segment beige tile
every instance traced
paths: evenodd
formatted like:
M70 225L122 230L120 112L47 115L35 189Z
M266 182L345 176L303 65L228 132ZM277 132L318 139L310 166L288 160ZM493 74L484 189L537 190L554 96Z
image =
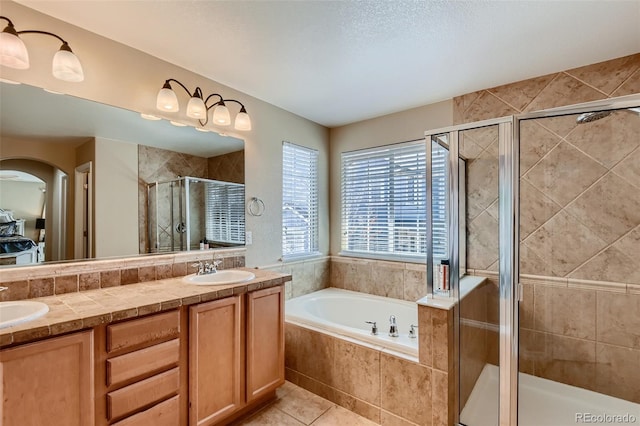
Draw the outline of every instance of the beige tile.
M114 271L104 271L100 273L100 284L101 288L105 288L110 287L117 286L121 284L121 277L120 270L116 270Z
M464 122L471 122L510 115L517 113L518 111L502 101L497 97L487 91L483 91L478 99L473 102L465 112L463 116Z
M545 223L550 218L561 210L560 206L547 197L540 191L534 187L526 180L522 180L520 188L520 238L523 240L534 231Z
M576 121L579 114L575 114L573 115L567 115L534 119L532 121L544 127L556 135L562 138L566 137L569 134L578 126L577 121Z
M22 281L15 281L3 283L1 284L9 289L0 292L0 301L21 300L29 298L29 283L26 279Z
M551 266L547 261L552 261L547 255L543 260L544 253L540 256L530 249L526 243L520 243L520 270L521 274L530 274L552 276L554 273Z
M475 327L461 319L460 328L460 363L458 373L460 380L460 392L461 406L465 405L487 360L487 341L486 330Z
M64 276L58 276L54 278L54 290L55 294L61 294L73 292L78 292L78 275L66 275Z
M393 414L385 410L381 410L380 424L384 426L416 426L416 424Z
M234 426L301 426L306 424L297 420L291 416L276 408L270 406L260 411L250 418L233 423Z
M152 281L156 280L156 267L154 266L144 266L146 267L142 267L138 268L138 282L145 282Z
M597 297L597 338L599 342L613 344L630 348L640 349L640 302L640 294L621 294L605 292L598 292Z
M470 160L476 159L484 150L481 146L476 143L472 138L466 136L465 132L459 132L459 152L465 159Z
M344 408L338 406L334 406L313 422L313 426L372 426L377 424Z
M370 404L352 396L352 395L336 390L331 395L331 400L342 407L377 424L380 422L380 407L375 405Z
M567 74L571 75L609 95L634 73L640 66L640 54L636 54L585 66L577 68L567 71Z
M367 293L390 298L403 299L404 285L404 275L403 264L399 263L394 267L387 266L386 263L373 263L371 271L371 278L367 289ZM402 268L398 267L402 264Z
M432 370L432 422L433 426L448 426L452 424L454 420L455 400L455 384L448 374L437 370Z
M289 367L295 369L305 375L328 385L333 386L333 372L335 339L325 334L298 327L299 336L297 342L297 358L295 362L296 367Z
M492 126L484 127L480 127L462 131L460 136L465 139L469 139L480 147L484 150L498 142L499 134L499 130L497 124Z
M633 94L640 93L640 70L638 70L623 83L613 94L613 96L620 96L629 95Z
M422 425L431 424L432 409L431 402L432 384L431 369L422 365L391 356L383 353L381 357L381 408L403 418Z
M519 313L520 327L525 328L534 329L534 285L528 284L523 284L522 289L522 300L519 306Z
M173 277L172 269L172 265L170 264L163 264L161 265L157 265L156 267L156 271L157 279L159 280L171 278Z
M596 347L596 355L597 359L596 372L596 377L597 391L609 395L640 404L640 350L625 348L598 343Z
M41 278L37 279L29 280L29 298L34 298L39 297L50 296L54 294L54 278Z
M333 386L337 389L371 404L380 405L380 352L376 350L371 349L345 341L340 339L336 339L334 350L335 362L333 366Z
M563 277L604 248L606 244L589 228L583 225L573 217L565 212L561 211L540 228L529 236L524 242L529 249L550 265L554 273L550 275ZM524 270L525 273L540 273L535 271Z
M640 283L640 263L633 254L640 252L636 251L626 252L620 250L613 245L587 261L569 275L572 278L623 283ZM627 256L628 252L632 257Z
M406 269L404 271L404 288L403 299L412 302L416 301L427 295L426 282L426 271L422 271Z
M467 164L467 214L470 219L474 219L491 205L498 197L498 157L487 150L483 152L480 156Z
M297 385L302 388L307 390L325 399L333 402L338 403L336 395L339 391L334 388L316 380L302 374L298 374L297 379Z
M606 173L606 169L595 161L563 141L557 146L541 161L525 175L525 179L548 197L563 207L585 190Z
M493 88L488 90L506 103L514 107L519 111L523 111L528 104L539 95L542 90L556 77L556 74L550 74L544 76L525 80L518 82Z
M499 257L498 244L498 221L486 212L484 212L468 224L467 235L467 266L472 269L486 269L496 261Z
M302 388L298 388L293 390L283 397L275 402L274 407L289 415L299 421L305 424L310 424L334 405L332 403Z
M566 211L592 230L600 239L610 244L640 224L640 191L622 179L610 173L590 188L573 202L567 206Z
M594 89L574 78L564 73L559 73L556 78L545 87L542 91L525 109L527 112L574 104L606 98L606 95Z
M546 334L528 329L521 328L519 338L519 371L526 374L535 375L535 365L543 362L551 356L547 354L547 341Z
M418 321L419 325L418 332L419 344L418 348L419 352L419 362L424 365L432 367L433 363L433 330L431 326L432 320L432 315L434 308L420 305L418 307Z
M610 115L593 122L581 124L567 137L567 141L596 160L606 167L610 169L640 145L640 121L637 115L624 110L614 112Z
M474 102L479 98L483 91L476 91L478 92L473 92L460 96L454 97L454 111L458 111L460 115L459 119L462 119L462 115L471 105ZM464 121L457 121L456 124L462 123Z
M640 188L640 148L638 148L630 154L613 169L614 173L624 179L628 182L633 185L637 188Z
M596 340L596 291L543 286L535 286L534 301L535 306L534 321L535 330L548 332L584 339Z
M541 125L537 120L520 121L520 174L523 175L561 141L560 137L554 134Z
M281 398L283 397L292 391L299 388L298 387L298 386L289 381L285 381L285 383L281 386L276 389L276 394L277 398Z
M548 334L546 343L547 353L546 351L547 358L536 362L535 369L537 376L567 384L593 390L595 388L596 370L596 342Z

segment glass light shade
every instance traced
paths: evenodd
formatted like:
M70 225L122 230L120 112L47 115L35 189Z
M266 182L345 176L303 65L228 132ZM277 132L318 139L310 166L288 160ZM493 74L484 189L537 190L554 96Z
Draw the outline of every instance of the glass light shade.
M76 55L69 50L60 49L54 56L52 68L52 72L55 77L61 80L71 82L80 82L84 80L84 76L82 67Z
M214 110L213 116L213 120L216 125L225 126L230 125L230 114L228 108L223 104L216 106Z
M203 100L200 97L194 96L190 98L187 107L187 116L193 118L198 119L203 118L207 115L207 110Z
M245 112L240 111L236 117L235 122L235 126L234 126L236 130L246 131L250 131L252 128L251 121L249 115Z
M24 42L18 36L5 31L0 34L0 64L11 68L20 69L29 69L29 59L27 50Z
M176 94L172 89L168 88L162 88L159 92L157 96L157 101L156 105L157 109L164 111L172 112L176 112L179 110L179 106Z

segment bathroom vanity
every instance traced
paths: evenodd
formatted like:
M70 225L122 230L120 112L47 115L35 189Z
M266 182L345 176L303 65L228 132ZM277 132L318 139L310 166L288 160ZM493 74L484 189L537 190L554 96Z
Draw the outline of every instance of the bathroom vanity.
M157 426L225 424L275 398L275 389L284 383L284 284L292 276L254 269L256 278L248 282L221 286L194 286L176 278L42 298L50 307L50 313L29 323L1 330L0 369L3 381L1 413L4 426L36 424L85 426L89 424L127 426L152 424ZM98 316L93 303L84 313L78 300L87 298L104 307Z

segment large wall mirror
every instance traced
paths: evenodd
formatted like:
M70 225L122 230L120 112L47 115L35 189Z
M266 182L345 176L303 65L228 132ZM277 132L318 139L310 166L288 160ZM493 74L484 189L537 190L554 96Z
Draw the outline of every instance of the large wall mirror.
M211 248L244 245L244 142L240 139L213 132L198 132L192 126L181 127L164 120L145 120L138 113L26 85L0 82L0 265L31 265L45 262L127 256L162 252L201 249L204 239Z

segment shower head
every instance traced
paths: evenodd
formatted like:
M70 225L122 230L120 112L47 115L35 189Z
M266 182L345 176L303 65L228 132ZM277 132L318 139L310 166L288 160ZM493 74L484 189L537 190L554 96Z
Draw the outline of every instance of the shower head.
M613 111L601 111L597 112L590 112L581 114L577 117L576 122L579 124L589 123L606 117L610 115Z

